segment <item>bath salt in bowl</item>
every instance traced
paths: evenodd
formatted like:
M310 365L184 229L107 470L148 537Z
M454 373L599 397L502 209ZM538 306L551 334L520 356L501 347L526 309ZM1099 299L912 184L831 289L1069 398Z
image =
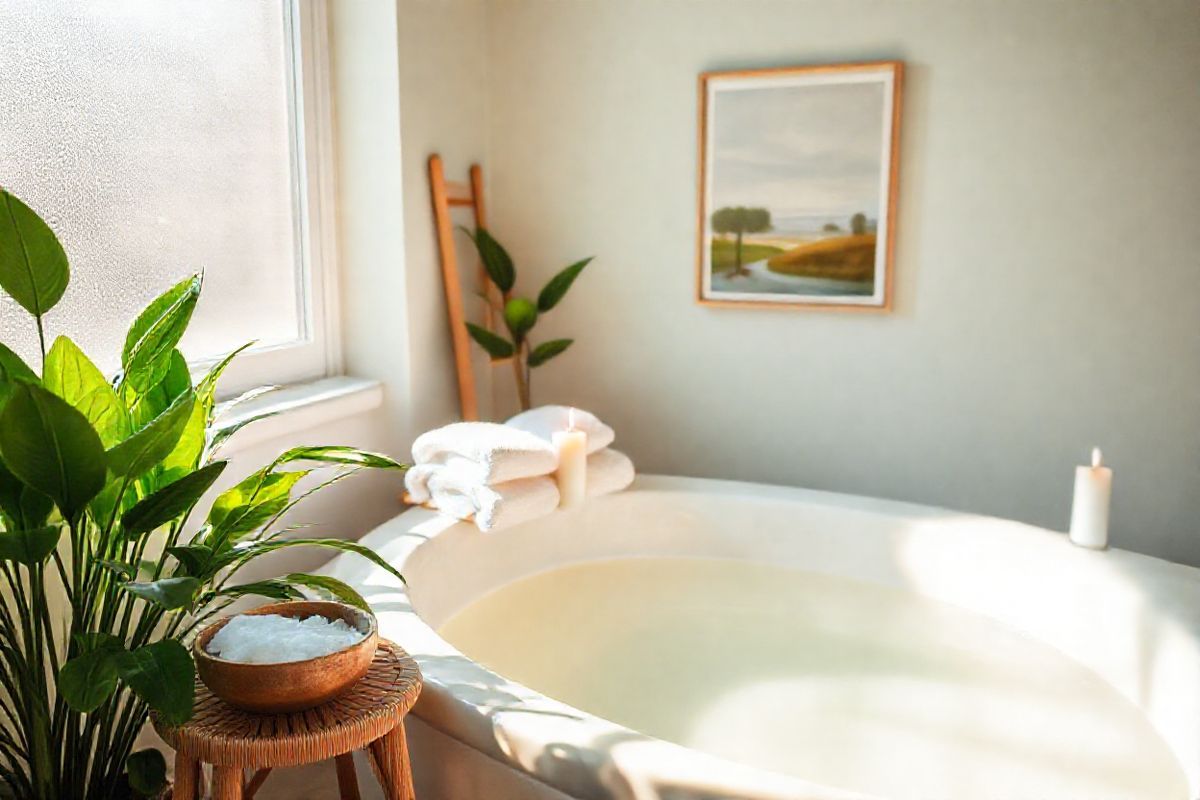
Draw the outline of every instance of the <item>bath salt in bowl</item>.
M352 687L370 669L379 635L373 614L336 602L302 601L273 604L221 620L201 632L193 643L192 650L200 679L214 694L237 708L262 713L279 713L303 710L330 701Z
M350 626L342 618L331 620L319 615L313 615L303 619L275 614L237 615L217 631L206 647L207 652L228 661L262 664L296 662L331 654L357 643L366 637L366 633Z

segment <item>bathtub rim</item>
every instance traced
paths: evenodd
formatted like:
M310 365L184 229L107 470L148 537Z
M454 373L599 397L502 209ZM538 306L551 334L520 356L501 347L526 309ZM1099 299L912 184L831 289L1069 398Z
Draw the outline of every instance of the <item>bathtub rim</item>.
M623 783L630 783L629 765L613 759L612 750L598 751L592 745L597 737L616 737L635 752L633 783L640 777L650 782L707 773L714 781L694 788L727 791L729 796L772 800L803 797L813 800L866 799L870 796L819 785L736 763L628 729L514 683L456 651L414 610L407 592L377 568L364 568L348 554L336 558L323 570L358 584L367 599L392 608L380 614L381 631L407 648L422 665L427 685L414 711L426 724L570 796L600 800L634 796L605 785L603 776L589 781L586 775L620 774ZM1117 560L1136 582L1182 577L1196 588L1195 597L1200 599L1200 569L1118 549L1086 551L1067 544L1063 533L1014 521L891 500L792 487L735 481L640 474L630 491L644 493L732 495L879 515L896 520L947 520L1001 527L1007 535L1053 539L1068 557ZM426 543L444 535L501 536L505 533L481 534L468 524L452 522L421 508L411 508L373 530L359 541L380 551L403 572ZM519 690L519 702L500 711L464 697L462 687L475 685ZM1190 800L1200 800L1200 753L1188 761L1160 729L1187 780ZM575 747L575 759L542 766L536 759L551 748ZM456 676L441 674L445 658L455 659ZM1200 647L1200 624L1186 630ZM565 715L554 725L543 724L547 715ZM596 559L565 559L549 568ZM648 762L663 767L648 773L640 766ZM369 586L360 583L371 572ZM541 568L511 579L539 573Z

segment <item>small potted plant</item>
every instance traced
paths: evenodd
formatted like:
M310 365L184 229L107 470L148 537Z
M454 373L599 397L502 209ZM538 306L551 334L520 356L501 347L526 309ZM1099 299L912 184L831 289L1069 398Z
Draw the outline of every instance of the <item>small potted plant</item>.
M66 253L48 225L18 198L0 189L0 287L31 315L41 342L41 363L30 366L6 345L0 349L0 794L56 800L154 796L163 790L166 764L157 750L132 751L151 710L171 724L186 721L192 713L195 669L186 641L199 626L242 595L258 595L277 600L298 599L310 592L366 607L356 590L332 577L296 573L269 580L237 583L237 572L256 558L284 548L314 546L358 553L399 578L397 571L366 547L339 539L297 537L278 522L301 498L363 469L400 470L402 465L385 456L337 445L291 448L218 495L205 512L197 506L227 466L220 453L232 430L220 418L235 403L217 403L216 386L233 353L194 383L178 346L201 294L200 276L187 277L149 304L131 325L121 355L121 373L110 381L68 336L49 339L44 316L67 291L70 275ZM301 480L322 468L335 469L313 488L297 490Z
M494 359L512 358L519 404L523 411L531 408L531 370L541 366L564 351L573 343L573 339L552 339L533 346L530 335L540 316L550 311L560 302L584 268L592 261L592 257L575 262L559 272L543 287L535 301L513 294L517 275L513 260L503 246L485 229L481 227L473 232L463 228L477 249L488 280L497 289L499 300L492 291L484 291L485 299L503 320L511 336L511 340L484 327L470 323L466 324L469 334Z

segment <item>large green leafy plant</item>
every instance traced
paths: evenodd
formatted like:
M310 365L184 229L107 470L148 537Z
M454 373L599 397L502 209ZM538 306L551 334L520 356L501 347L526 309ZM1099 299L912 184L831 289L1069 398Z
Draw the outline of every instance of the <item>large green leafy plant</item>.
M132 322L121 353L122 372L111 382L68 337L60 336L47 348L45 315L63 295L70 278L66 254L49 226L16 197L0 189L0 286L35 319L41 347L40 375L7 346L0 344L0 691L0 794L42 798L103 798L150 795L162 788L165 763L156 751L131 752L151 708L168 723L182 723L193 713L194 665L185 643L198 626L243 594L286 600L314 592L365 607L364 599L349 586L326 576L296 574L238 584L235 574L253 559L284 548L315 545L358 553L399 577L395 570L365 546L335 539L302 538L279 522L303 496L364 468L401 469L401 465L386 457L345 447L301 447L289 450L217 496L205 515L196 513L199 502L227 466L220 449L234 429L221 424L222 414L236 401L217 403L216 382L235 353L215 365L195 384L177 347L200 296L201 278L189 277L158 297ZM306 491L296 485L320 466L335 470Z
M476 247L489 282L496 287L499 297L485 290L484 298L502 318L511 336L511 340L484 327L470 323L466 324L469 334L494 359L512 358L518 398L522 411L531 407L531 369L539 367L563 352L573 343L572 339L553 339L534 346L529 337L539 317L554 308L563 298L575 280L593 258L587 258L569 265L551 278L539 293L536 302L527 298L512 295L517 276L513 260L503 246L482 226L473 232L464 229Z

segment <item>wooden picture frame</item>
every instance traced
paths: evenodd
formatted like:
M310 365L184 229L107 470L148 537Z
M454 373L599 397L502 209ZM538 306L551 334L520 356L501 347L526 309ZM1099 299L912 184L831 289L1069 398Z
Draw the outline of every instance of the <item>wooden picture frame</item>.
M696 289L697 303L718 307L789 308L890 311L894 278L894 250L903 70L902 61L877 61L831 65L706 72L699 76L699 160Z

